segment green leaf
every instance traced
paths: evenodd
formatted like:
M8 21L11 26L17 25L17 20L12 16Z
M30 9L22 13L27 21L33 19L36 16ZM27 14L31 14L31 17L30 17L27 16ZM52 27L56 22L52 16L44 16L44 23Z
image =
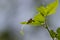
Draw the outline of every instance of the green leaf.
M28 20L27 22L22 22L21 24L31 24L31 25L43 25L45 21L45 17L54 13L56 10L58 4L58 0L54 1L53 3L49 4L45 8L44 6L41 6L41 7L37 8L37 11L38 11L37 15L34 16L34 18L32 18L31 20ZM32 20L33 19L33 20Z
M40 8L36 8L38 12L42 13L44 16L48 16L54 14L56 11L58 4L58 0L55 1L49 4L45 7L43 6L38 7Z
M31 25L40 26L38 25L43 25L44 23L45 22L34 21L36 22L32 22Z
M60 40L60 28L57 28L56 32L57 32L56 38L59 40Z
M38 21L43 21L44 22L45 21L45 17L41 15L40 11L38 14L34 16L33 20Z
M21 22L21 24L25 24L36 25L43 25L45 21L45 17L43 16L39 13L35 16L34 17L32 21L32 19L27 21L28 22Z
M47 15L47 11L45 7L43 6L38 7L40 8L36 8L38 12L42 13L45 17Z
M54 38L55 38L56 34L53 30L49 30L50 34L51 37Z
M56 31L56 32L60 34L60 29L59 27Z
M60 40L60 34L57 34L56 37L58 40Z
M47 5L46 7L48 15L54 14L56 11L58 4L58 0L55 1Z

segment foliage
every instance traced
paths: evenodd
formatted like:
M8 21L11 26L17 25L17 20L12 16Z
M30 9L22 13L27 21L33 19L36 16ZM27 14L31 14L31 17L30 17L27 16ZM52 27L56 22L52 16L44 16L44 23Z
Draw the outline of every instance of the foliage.
M58 0L54 1L54 2L47 5L46 7L42 6L39 8L36 9L44 15L44 16L48 16L52 14L54 14L54 12L55 12L58 5Z
M38 12L37 15L34 16L34 18L31 18L33 19L26 22L21 22L21 24L30 24L35 25L39 25L45 22L45 17L53 14L57 11L56 10L58 4L58 0L54 1L54 2L47 5L46 7L42 6L38 8L36 8Z
M49 4L45 7L43 6L38 7L40 8L36 8L36 9L38 12L35 16L27 21L23 22L20 23L22 24L26 24L33 25L37 25L35 26L41 25L48 30L49 33L52 39L54 40L55 37L57 40L60 40L60 28L57 29L55 33L53 30L49 30L47 25L48 25L46 22L46 17L55 13L58 5L58 0L55 0L55 1Z
M56 38L59 40L60 40L60 29L59 27L56 31L57 33Z
M56 37L56 33L52 30L50 30L50 34L52 38L55 38Z

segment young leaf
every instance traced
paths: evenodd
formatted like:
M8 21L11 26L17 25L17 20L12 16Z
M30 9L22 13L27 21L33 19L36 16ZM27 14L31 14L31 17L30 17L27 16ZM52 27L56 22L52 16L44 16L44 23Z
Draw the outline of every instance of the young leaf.
M43 21L44 22L45 21L45 17L41 15L40 11L36 16L34 16L33 20L38 21Z
M56 11L56 9L58 5L58 0L55 1L47 5L46 7L42 6L38 8L37 7L37 11L41 13L45 16L48 16L55 13Z
M29 20L26 22L21 22L21 24L25 24L36 25L43 25L45 21L45 17L43 16L39 13L35 16L34 17L34 18Z
M43 6L38 7L40 8L36 8L38 12L42 13L45 17L47 15L47 11L45 7Z
M48 15L50 15L54 13L55 13L56 10L58 5L58 0L57 0L53 2L52 3L47 5L46 7Z
M52 14L56 11L56 8L58 4L58 0L57 0L52 3L47 5L46 7L42 6L39 8L37 8L38 13L36 13L38 14L34 16L33 21L32 19L27 21L28 22L23 22L20 24L26 24L39 25L43 25L45 21L45 17Z

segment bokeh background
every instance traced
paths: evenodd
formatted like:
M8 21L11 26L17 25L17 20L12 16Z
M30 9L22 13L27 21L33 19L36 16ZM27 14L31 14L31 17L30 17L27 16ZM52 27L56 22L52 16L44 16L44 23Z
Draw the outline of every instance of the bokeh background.
M33 18L34 15L36 15L36 11L37 12L35 8L37 5L39 8L40 5L44 5L44 6L53 1L55 0L0 0L0 40L52 40L47 30L41 27L34 27L30 25L24 25L20 24L20 22L25 21L26 21L31 18ZM56 28L60 27L60 0L59 1L59 6L58 6L56 14L52 15L47 18L48 23L50 27L48 28L55 30L56 30ZM26 26L24 28L24 35L23 37L20 33L21 29L22 26Z

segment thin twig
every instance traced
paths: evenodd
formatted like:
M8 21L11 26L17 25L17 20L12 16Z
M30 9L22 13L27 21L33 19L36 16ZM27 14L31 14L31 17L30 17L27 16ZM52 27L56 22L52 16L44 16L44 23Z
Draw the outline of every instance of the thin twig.
M51 37L51 35L48 27L46 19L45 19L45 24L42 26L47 29ZM54 38L52 38L54 40ZM46 18L46 17L45 17Z

